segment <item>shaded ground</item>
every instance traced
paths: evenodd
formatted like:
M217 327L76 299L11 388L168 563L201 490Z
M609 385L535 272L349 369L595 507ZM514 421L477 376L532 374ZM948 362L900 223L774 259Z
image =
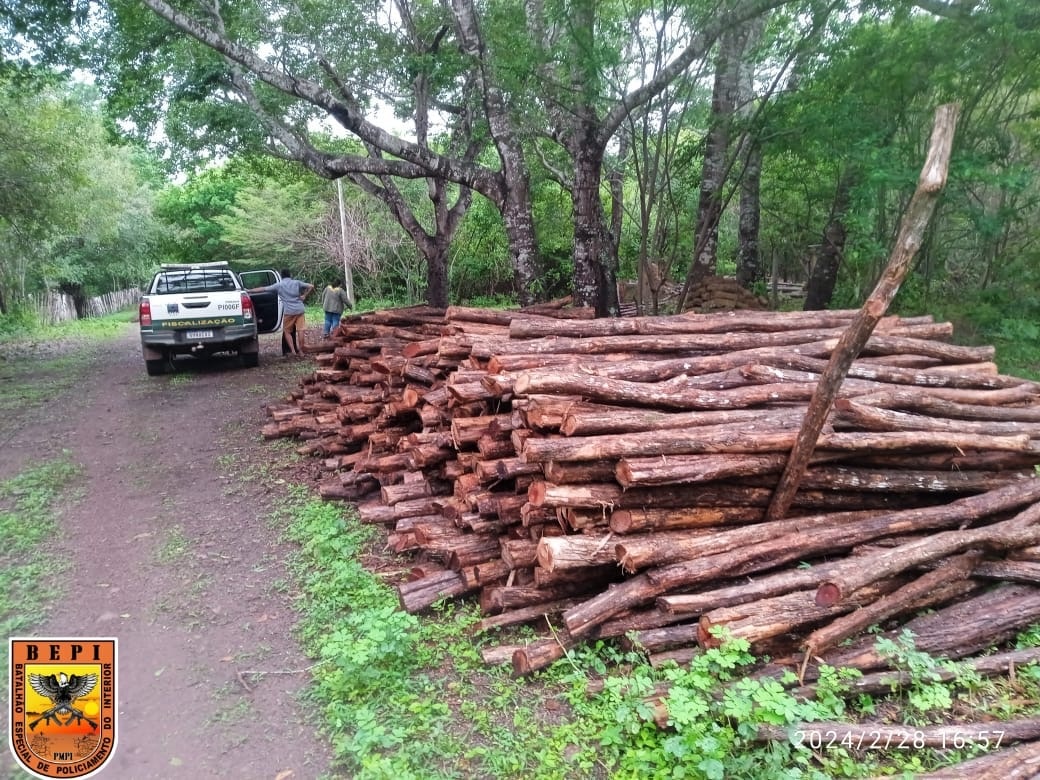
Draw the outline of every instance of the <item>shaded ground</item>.
M235 359L184 362L179 373L156 378L146 377L134 324L120 338L98 347L74 347L58 372L49 359L69 345L24 346L0 352L0 481L63 453L83 470L79 495L60 511L61 537L53 541L72 562L62 598L32 633L37 636L118 637L118 747L101 776L136 780L188 778L317 778L329 773L329 753L316 734L316 720L298 695L307 680L308 660L293 639L293 595L284 565L290 549L281 542L270 512L280 490L278 468L260 480L268 462L285 452L259 440L265 405L291 390L308 363L283 360L277 339L262 340L261 368L243 370ZM0 775L9 775L12 757L4 750Z

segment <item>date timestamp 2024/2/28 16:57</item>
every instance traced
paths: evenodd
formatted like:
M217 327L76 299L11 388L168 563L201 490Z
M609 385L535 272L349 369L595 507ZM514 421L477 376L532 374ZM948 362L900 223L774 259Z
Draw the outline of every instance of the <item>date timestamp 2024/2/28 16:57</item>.
M918 731L875 729L793 729L788 733L793 746L817 750L825 750L842 748L852 750L919 750L930 748L943 750L952 749L979 748L984 751L1000 749L1006 731L998 730L964 730L953 728L936 730L929 733Z

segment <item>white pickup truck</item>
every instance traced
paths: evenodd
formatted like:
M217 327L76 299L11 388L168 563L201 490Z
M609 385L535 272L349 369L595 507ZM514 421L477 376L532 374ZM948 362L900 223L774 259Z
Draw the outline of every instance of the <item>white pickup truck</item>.
M249 288L270 285L280 280L280 274L269 270L236 273L224 262L193 264L164 264L154 276L139 304L140 335L148 375L161 375L171 366L175 355L207 356L224 352L240 355L245 367L256 367L259 362L259 333L275 333L281 328L282 314L281 303L274 292L248 293Z

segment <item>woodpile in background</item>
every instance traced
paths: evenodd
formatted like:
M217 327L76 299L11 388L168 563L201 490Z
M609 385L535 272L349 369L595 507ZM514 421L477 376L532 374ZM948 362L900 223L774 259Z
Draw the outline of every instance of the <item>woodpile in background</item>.
M491 644L483 650L488 663L510 663L518 674L543 668L580 642L612 636L645 650L652 662L687 659L729 633L796 671L811 685L819 661L879 673L887 668L864 629L878 624L891 636L909 627L920 651L960 659L1002 643L1040 618L1040 388L1033 382L997 373L991 348L950 344L952 327L928 317L884 317L848 374L787 518L766 522L765 511L820 373L854 312L739 312L596 320L589 311L560 308L506 312L453 307L445 311L415 308L350 317L316 356L318 365L288 403L272 407L264 436L302 438L301 452L321 457L329 475L319 488L323 497L356 501L362 522L386 525L390 550L413 555L412 577L398 586L402 608L419 612L441 598L472 595L486 614L479 631L523 623L550 624L542 639L522 644Z
M764 297L756 295L739 284L735 278L710 276L705 278L692 288L688 297L687 309L702 312L741 309L763 310L768 308L768 300Z

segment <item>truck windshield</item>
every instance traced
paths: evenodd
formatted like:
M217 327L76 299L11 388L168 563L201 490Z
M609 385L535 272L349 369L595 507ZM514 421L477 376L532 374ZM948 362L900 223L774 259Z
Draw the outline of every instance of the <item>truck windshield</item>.
M157 276L154 294L215 292L224 291L231 291L236 289L235 281L230 271L222 270L191 269L164 271Z

